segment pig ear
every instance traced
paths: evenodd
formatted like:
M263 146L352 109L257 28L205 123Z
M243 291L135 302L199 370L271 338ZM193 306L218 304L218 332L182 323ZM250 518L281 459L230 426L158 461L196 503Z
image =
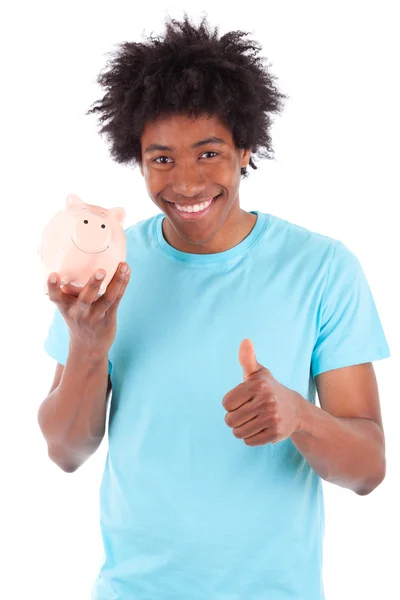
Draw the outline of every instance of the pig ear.
M114 216L121 225L125 219L126 215L126 213L125 209L121 207L116 207L118 208L109 209L109 213Z
M85 206L85 204L77 195L71 194L67 196L66 203L66 207L67 209L71 209L80 207Z

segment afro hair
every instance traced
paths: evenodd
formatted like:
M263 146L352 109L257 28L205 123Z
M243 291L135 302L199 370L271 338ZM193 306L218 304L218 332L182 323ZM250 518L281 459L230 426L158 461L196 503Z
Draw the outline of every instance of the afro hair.
M205 115L218 117L231 132L236 149L250 149L253 155L259 158L273 158L274 151L272 147L270 132L272 122L270 114L281 112L285 95L279 92L275 84L275 78L264 65L265 59L259 56L260 44L253 40L245 39L248 33L241 31L231 31L218 38L218 27L211 31L204 16L198 28L192 24L185 12L183 22L168 18L165 24L166 30L163 38L150 36L146 39L146 43L126 42L119 44L104 68L97 77L97 81L105 91L103 98L93 103L86 114L98 113L99 134L105 134L111 145L110 155L117 163L137 165L142 162L140 138L146 123L159 117L177 114L184 114L190 117ZM257 169L252 156L249 164L253 169ZM247 168L242 168L241 175L247 177Z

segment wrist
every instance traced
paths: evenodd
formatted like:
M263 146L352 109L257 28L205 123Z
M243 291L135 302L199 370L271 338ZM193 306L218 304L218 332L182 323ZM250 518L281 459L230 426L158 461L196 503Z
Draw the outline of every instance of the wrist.
M300 394L296 392L297 402L297 414L296 425L295 429L293 433L296 433L305 431L305 425L307 421L307 415L308 401Z
M69 357L77 360L81 362L88 362L92 364L100 364L106 360L108 364L108 352L103 349L99 348L92 348L87 346L87 345L74 342L71 342L69 348Z

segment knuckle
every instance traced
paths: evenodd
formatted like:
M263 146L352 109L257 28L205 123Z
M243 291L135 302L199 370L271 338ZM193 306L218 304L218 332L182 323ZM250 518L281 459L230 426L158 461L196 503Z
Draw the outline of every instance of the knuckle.
M110 308L107 310L102 311L102 320L104 324L104 325L111 326L116 326L117 314L115 304L112 304Z
M97 292L99 289L102 283L102 280L99 281L95 279L90 279L87 285L88 290L90 290L90 293Z
M103 294L102 298L101 296L101 301L104 306L109 307L113 302L112 298L108 295L107 294Z
M84 298L80 298L77 300L77 304L80 309L86 309L90 307L91 303L91 302Z
M268 428L273 429L274 431L278 428L279 424L279 420L278 416L274 414L268 418Z
M263 426L267 427L271 426L272 421L271 420L269 414L265 412L264 411L260 417Z
M255 385L256 391L258 393L264 393L268 392L270 388L268 383L265 379L261 379L257 381Z
M278 425L280 418L279 420L279 416L277 412L273 412L271 416L270 415L270 420L274 425Z

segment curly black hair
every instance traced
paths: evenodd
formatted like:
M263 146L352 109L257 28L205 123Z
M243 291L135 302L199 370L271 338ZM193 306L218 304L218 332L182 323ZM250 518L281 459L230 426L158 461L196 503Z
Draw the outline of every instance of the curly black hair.
M117 163L140 164L142 160L140 138L146 123L158 117L179 114L195 117L200 115L217 116L225 126L230 129L236 148L250 149L258 158L273 158L274 151L272 147L270 134L271 114L281 112L285 95L279 92L274 83L275 78L263 64L265 59L257 55L261 47L257 41L243 39L249 34L242 31L231 31L219 38L217 27L211 32L205 16L198 27L192 24L185 12L183 22L171 19L165 21L166 31L163 38L150 36L146 39L147 43L124 42L119 45L98 76L97 81L106 91L103 98L93 103L86 114L99 113L100 135L104 133L111 144L111 156ZM242 178L247 176L247 168L241 168ZM253 169L257 168L252 157L249 164Z

